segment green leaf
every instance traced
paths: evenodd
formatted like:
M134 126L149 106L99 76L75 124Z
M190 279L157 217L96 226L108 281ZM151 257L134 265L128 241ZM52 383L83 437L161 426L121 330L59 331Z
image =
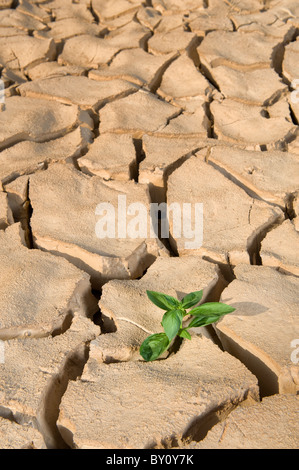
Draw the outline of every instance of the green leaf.
M208 325L215 322L216 321L218 321L220 317L219 315L201 315L203 316L197 315L199 316L195 316L190 323L186 328L199 327Z
M163 316L162 321L162 325L167 336L170 341L176 336L181 326L183 316L183 312L181 310L175 309L174 310L170 310L166 312Z
M183 338L187 338L185 339L191 340L191 336L189 332L185 329L181 329L183 330L179 331L178 336L182 337Z
M226 304L218 302L207 302L189 311L188 314L196 316L201 315L218 315L219 317L235 311L235 308L232 307Z
M171 296L161 293L147 290L147 293L148 297L155 305L164 310L170 310L174 308L176 308L181 304L178 300Z
M170 341L165 333L159 333L151 335L141 344L140 349L140 353L143 358L147 361L152 361L156 359L168 348Z
M181 301L183 308L187 309L190 308L198 303L201 299L203 294L203 290L199 291L192 292L186 295Z

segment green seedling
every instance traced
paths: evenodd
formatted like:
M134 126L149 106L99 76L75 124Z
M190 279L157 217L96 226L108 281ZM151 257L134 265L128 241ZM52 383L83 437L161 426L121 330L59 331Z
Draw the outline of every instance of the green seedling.
M203 290L189 293L180 301L173 297L162 293L147 290L147 296L155 305L165 311L161 324L165 332L150 335L142 344L140 348L140 353L145 361L152 361L158 359L169 347L172 341L178 336L186 339L191 340L191 336L188 330L195 327L200 327L209 325L217 321L223 316L234 311L234 308L224 303L218 302L208 302L192 308L202 300ZM191 316L191 321L185 326L183 326L183 321L186 316ZM191 307L192 309L187 312Z

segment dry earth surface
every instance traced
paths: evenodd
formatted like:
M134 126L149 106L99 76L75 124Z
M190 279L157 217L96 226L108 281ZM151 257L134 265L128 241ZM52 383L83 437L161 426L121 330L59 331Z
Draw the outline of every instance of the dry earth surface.
M289 0L0 0L0 79L6 90L0 101L0 449L60 449L69 448L146 449L299 448L299 89L299 1ZM157 361L145 363L138 350L147 335L161 331L161 311L147 299L147 288L180 297L192 291L204 289L202 302L221 300L236 309L212 326L191 330L192 340L183 340ZM190 245L190 232L179 233L171 217L168 234L156 237L141 226L135 238L119 231L111 238L99 238L96 228L100 213L95 210L99 203L119 204L125 196L127 204L142 203L146 220L150 220L151 203L203 204L203 240L201 246ZM124 216L116 211L116 226L124 228ZM134 224L134 205L127 215L128 226Z

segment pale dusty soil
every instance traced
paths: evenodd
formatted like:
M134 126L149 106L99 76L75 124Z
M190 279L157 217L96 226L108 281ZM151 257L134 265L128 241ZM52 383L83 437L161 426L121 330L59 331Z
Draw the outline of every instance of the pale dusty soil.
M0 105L0 448L62 449L67 448L131 449L156 448L202 449L241 448L299 448L299 298L299 4L297 0L0 0L0 76L6 90ZM121 195L128 204L141 203L149 221L151 203L203 204L203 240L200 246L188 246L188 232L178 234L171 217L167 237L154 238L147 227L138 238L117 233L114 238L98 238L95 230L99 217L96 205L109 202L116 208ZM236 309L211 327L192 329L192 341L183 340L156 362L146 363L139 354L139 347L148 334L160 332L162 312L147 299L146 289L163 292L180 298L192 291L204 289L202 302L224 301ZM116 209L116 228L125 222ZM127 214L128 223L135 214Z

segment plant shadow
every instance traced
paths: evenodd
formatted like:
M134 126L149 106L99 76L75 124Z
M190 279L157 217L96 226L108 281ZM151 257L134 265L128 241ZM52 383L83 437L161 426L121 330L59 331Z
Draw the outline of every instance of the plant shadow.
M227 298L219 301L229 305L234 308L235 308L235 311L229 314L229 316L233 315L238 316L253 316L258 315L267 311L269 309L263 305L256 302L236 302L230 303L231 298ZM186 294L185 292L177 291L176 291L178 300L179 299L180 301ZM202 301L197 304L199 305L203 302Z
M230 304L229 299L225 299L224 303L228 303L231 307L235 308L235 311L229 314L231 317L231 315L240 316L253 316L258 315L265 312L269 309L263 305L256 302L235 302L231 303Z

